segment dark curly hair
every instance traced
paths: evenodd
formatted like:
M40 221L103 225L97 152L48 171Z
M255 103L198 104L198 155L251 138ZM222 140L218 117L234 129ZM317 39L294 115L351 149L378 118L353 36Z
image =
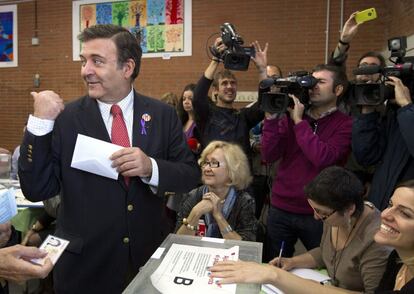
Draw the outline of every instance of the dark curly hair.
M310 183L305 186L304 191L308 198L319 204L330 208L341 213L342 213L354 203L356 209L354 215L358 215L363 212L364 202L363 197L364 191L364 187L359 179L350 171L342 167L332 166L321 171Z

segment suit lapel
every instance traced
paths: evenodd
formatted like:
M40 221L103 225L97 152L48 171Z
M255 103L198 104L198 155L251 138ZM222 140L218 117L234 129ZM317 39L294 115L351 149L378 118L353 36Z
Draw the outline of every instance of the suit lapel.
M149 141L153 130L151 129L153 116L149 104L146 100L146 98L142 96L135 92L134 93L134 102L133 125L132 140L133 146L141 148L145 153L149 145Z
M83 100L77 113L77 117L84 132L83 134L104 141L111 142L109 135L104 123L98 106L96 100L86 96Z

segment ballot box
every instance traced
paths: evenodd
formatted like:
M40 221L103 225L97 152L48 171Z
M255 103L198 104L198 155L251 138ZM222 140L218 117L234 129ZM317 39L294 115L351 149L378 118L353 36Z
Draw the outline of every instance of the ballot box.
M190 236L173 234L169 234L153 255L141 269L137 275L123 292L124 294L143 293L147 294L158 293L162 293L153 285L154 277L159 271L159 268L164 259L171 256L176 247L191 247L195 246L200 247L206 247L199 250L222 251L237 249L238 253L239 259L245 261L250 261L261 262L262 258L262 243L254 242L230 240L211 238ZM235 293L239 294L246 293L260 293L260 285L252 284L241 284L236 286L235 287ZM184 252L181 256L173 258L182 260L188 258L189 255L194 256L193 252ZM171 248L171 252L168 256L167 254Z

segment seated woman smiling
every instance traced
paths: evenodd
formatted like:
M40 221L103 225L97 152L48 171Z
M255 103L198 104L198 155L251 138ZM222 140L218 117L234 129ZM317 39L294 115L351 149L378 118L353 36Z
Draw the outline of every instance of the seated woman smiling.
M213 141L204 149L199 160L202 171L202 181L203 185L191 191L188 195L184 195L181 209L177 217L177 234L190 235L195 235L200 219L204 219L207 230L205 236L228 239L254 241L256 234L255 203L253 198L244 190L250 183L252 179L249 168L247 157L239 146L231 143L220 141Z
M382 294L391 293L410 294L414 293L414 179L399 184L391 197L388 207L381 213L381 227L374 238L377 243L385 245L391 246L395 249L389 257L386 270L375 293Z
M380 213L372 204L363 202L363 187L355 175L341 167L327 167L305 187L305 191L310 205L314 210L314 218L324 221L324 229L320 246L304 254L289 258L276 258L270 262L270 265L263 265L249 262L231 262L219 263L211 268L212 276L224 278L221 283L271 283L286 293L318 293L374 293L385 270L386 262L390 251L388 247L375 243L373 238L380 226ZM322 285L309 280L303 279L286 271L293 268L321 268L326 268L333 285Z

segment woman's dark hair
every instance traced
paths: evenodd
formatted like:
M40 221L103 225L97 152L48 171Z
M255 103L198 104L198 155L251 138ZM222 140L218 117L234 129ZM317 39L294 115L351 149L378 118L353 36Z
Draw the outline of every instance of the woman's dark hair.
M308 198L319 204L330 208L341 213L354 204L356 209L354 215L358 215L363 211L364 203L363 197L364 191L364 187L358 178L351 172L341 167L334 166L323 169L309 184L305 186L304 191Z
M183 98L184 92L188 91L192 91L194 95L194 91L196 86L194 83L189 83L191 84L186 85L183 90L177 106L177 112L183 126L185 125L189 118L188 113L184 110L183 103Z

